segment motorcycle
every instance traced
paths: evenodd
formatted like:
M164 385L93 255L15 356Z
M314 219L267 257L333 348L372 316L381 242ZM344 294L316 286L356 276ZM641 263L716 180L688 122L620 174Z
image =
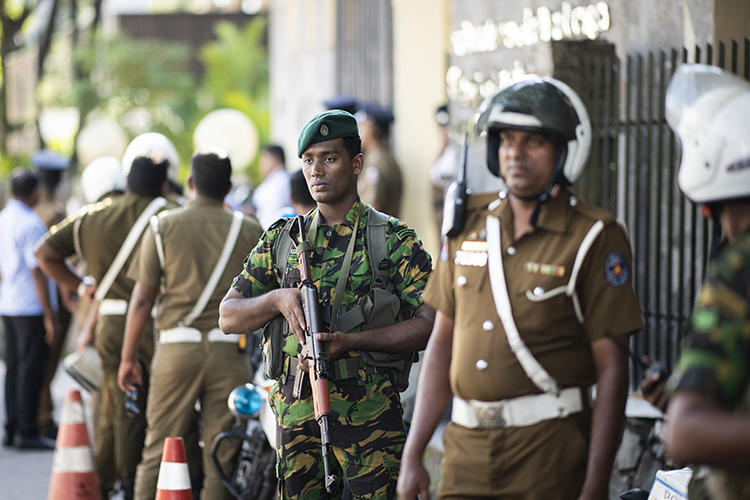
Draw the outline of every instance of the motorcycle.
M270 412L267 402L267 389L247 383L237 387L230 393L227 403L231 412L236 418L236 424L231 430L217 435L211 446L211 457L222 482L232 496L238 500L271 500L275 495L277 484L275 471L276 453L266 436L260 416L263 411ZM224 442L238 441L242 443L231 477L223 470L218 458L218 452Z

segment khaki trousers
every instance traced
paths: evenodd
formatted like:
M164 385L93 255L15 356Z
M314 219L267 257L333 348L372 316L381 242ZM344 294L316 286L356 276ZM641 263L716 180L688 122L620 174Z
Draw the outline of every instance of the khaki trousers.
M580 493L586 470L588 443L585 415L578 414L562 419L550 420L526 427L490 429L469 429L453 423L449 424L443 435L444 451L441 467L442 475L437 497L442 500L475 499L554 500L576 500Z
M142 461L137 468L135 498L139 500L152 500L155 496L164 438L187 435L194 424L195 402L200 401L202 437L204 444L202 460L205 477L200 498L211 499L231 498L221 483L210 455L210 448L214 438L218 433L232 429L234 419L227 407L227 398L232 389L251 380L252 372L248 356L239 352L236 344L221 342L208 342L204 332L202 342L161 344L157 348L152 364L151 384L148 401L147 418L148 426ZM226 473L231 473L240 443L223 445L219 457ZM197 458L187 449L187 458L190 463Z

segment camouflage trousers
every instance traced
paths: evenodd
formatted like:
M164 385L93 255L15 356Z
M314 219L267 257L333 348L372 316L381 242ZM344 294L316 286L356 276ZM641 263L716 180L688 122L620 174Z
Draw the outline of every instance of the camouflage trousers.
M305 377L302 398L296 399L291 395L295 378L291 377L275 385L269 400L277 418L277 475L279 479L279 497L283 499L341 499L344 480L355 499L392 499L396 497L396 486L405 436L399 395L389 378L384 375L361 368L357 377L330 382L331 417L329 430L332 444L332 453L329 457L331 468L337 479L332 494L327 494L324 488L324 472L320 444L320 428L314 416L313 402L310 393L309 377Z

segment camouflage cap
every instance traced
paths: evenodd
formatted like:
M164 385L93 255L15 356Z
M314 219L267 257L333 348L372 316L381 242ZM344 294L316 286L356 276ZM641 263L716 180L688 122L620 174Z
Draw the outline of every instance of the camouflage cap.
M301 157L304 151L310 146L314 144L338 138L359 136L357 121L353 115L343 110L331 110L315 116L305 125L300 133L298 140L298 157Z

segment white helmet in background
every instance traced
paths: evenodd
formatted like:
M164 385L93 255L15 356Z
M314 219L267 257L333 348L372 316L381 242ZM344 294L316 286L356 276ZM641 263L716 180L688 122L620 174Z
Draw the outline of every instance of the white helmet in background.
M697 203L706 203L739 198L750 197L750 83L716 67L699 64L684 64L677 69L669 85L666 95L666 113L667 121L678 137L682 146L682 154L678 177L678 184L687 197Z
M154 132L149 132L138 135L130 142L126 149L122 159L122 167L125 177L129 172L133 161L136 157L143 156L147 156L154 151L160 154L158 155L168 161L167 178L174 180L177 178L177 173L179 166L179 156L174 145L167 137L162 134Z
M80 181L84 199L87 204L96 202L104 195L113 191L124 191L126 187L126 181L120 161L115 156L102 156L92 161L82 172Z

